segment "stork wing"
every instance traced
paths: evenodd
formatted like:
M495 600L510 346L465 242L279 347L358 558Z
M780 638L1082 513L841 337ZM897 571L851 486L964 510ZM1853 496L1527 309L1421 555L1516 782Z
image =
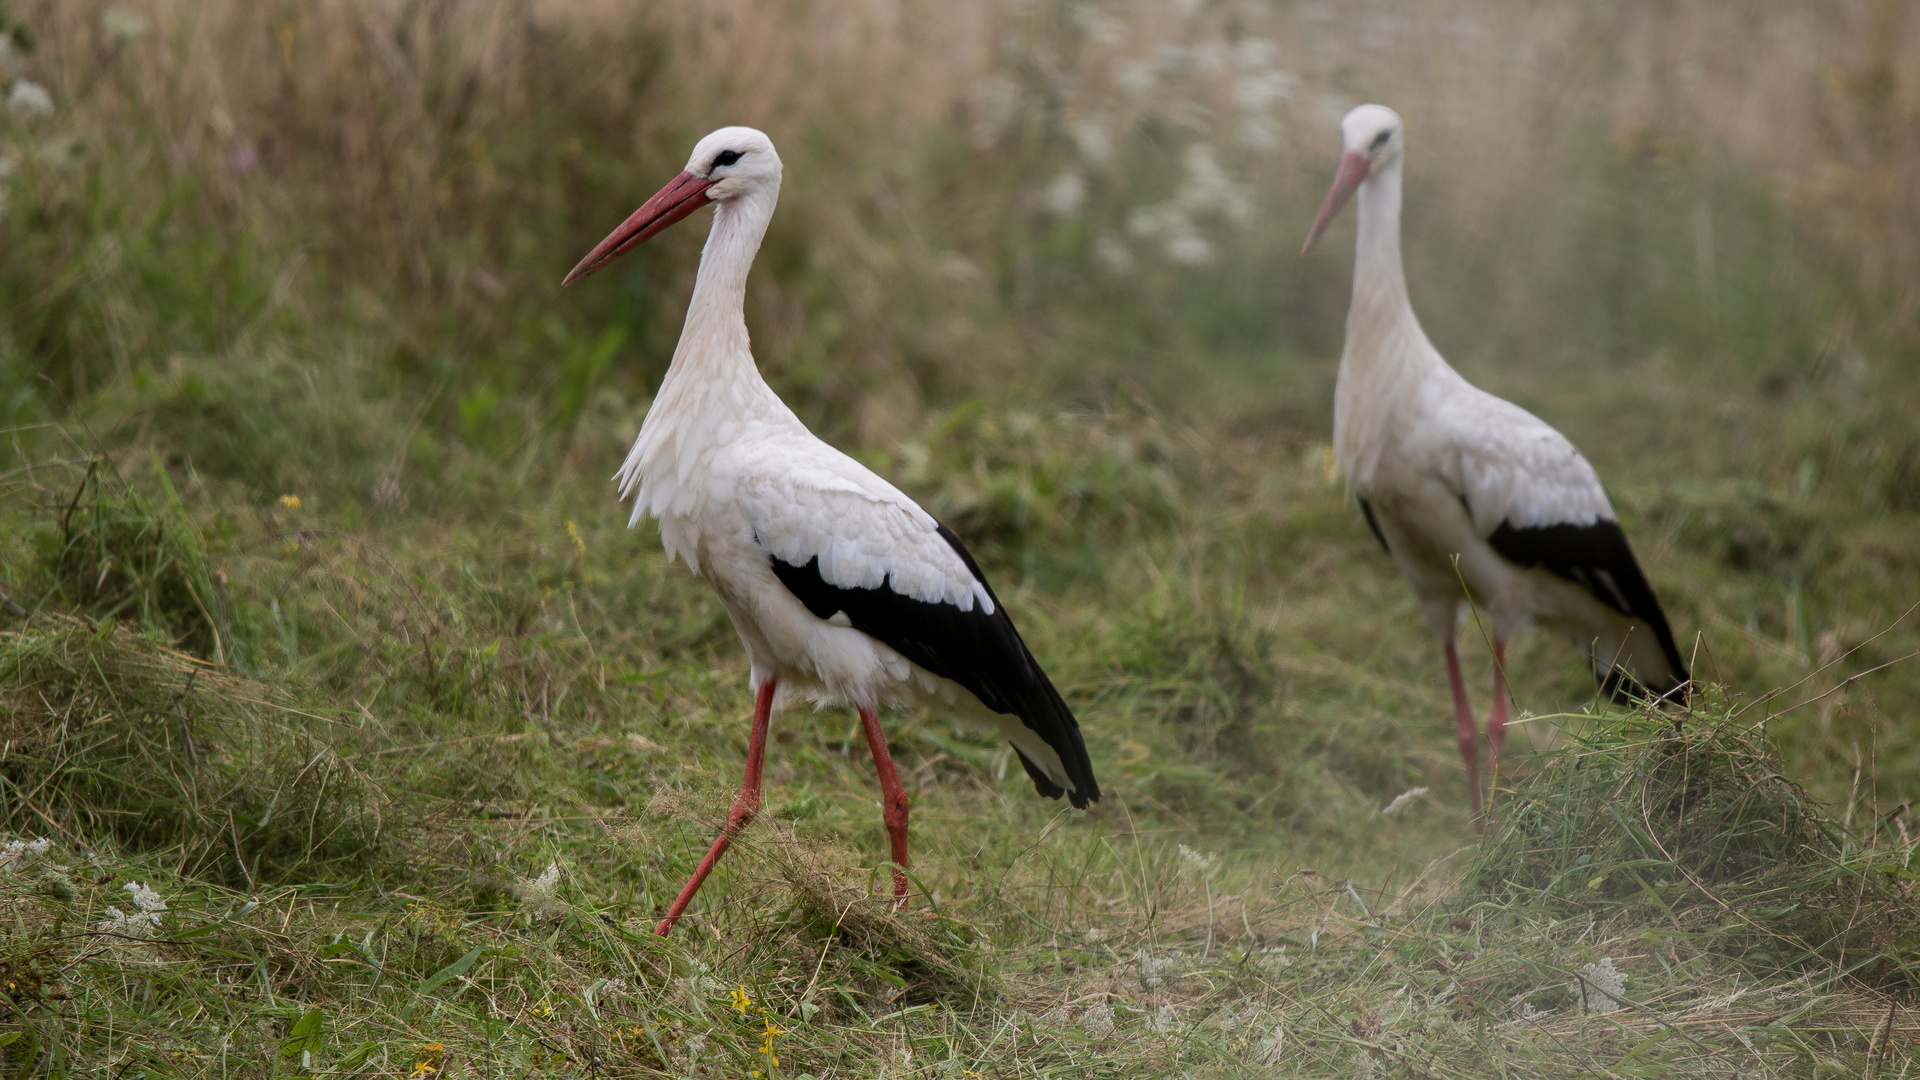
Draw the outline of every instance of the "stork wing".
M1596 472L1565 436L1519 406L1475 390L1476 399L1452 414L1458 418L1451 434L1457 453L1457 488L1477 530L1501 556L1524 567L1541 567L1584 588L1605 606L1651 630L1674 673L1683 683L1688 677L1666 618L1622 531Z
M1042 795L1057 798L1066 793L1077 808L1100 796L1076 719L1029 650L960 539L917 504L852 459L833 451L795 469L757 470L745 504L759 543L769 552L776 577L813 615L824 620L842 619L933 674L960 684L992 712L1016 716L1057 753L1067 776L1053 777L1023 753L1020 759Z

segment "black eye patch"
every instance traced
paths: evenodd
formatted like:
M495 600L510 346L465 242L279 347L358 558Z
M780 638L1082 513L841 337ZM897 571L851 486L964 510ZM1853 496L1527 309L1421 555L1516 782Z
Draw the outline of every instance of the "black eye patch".
M738 162L743 155L741 152L729 150L723 152L716 157L713 163L713 168L729 166Z
M1391 135L1391 130L1380 132L1372 142L1371 147L1372 150L1377 150L1383 146L1389 139Z

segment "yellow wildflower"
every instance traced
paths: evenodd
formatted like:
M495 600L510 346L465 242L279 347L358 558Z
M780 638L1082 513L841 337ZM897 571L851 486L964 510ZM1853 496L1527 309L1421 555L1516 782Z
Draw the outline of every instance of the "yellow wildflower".
M409 1080L419 1080L435 1072L440 1068L445 1051L443 1044L438 1042L417 1045L417 1051L421 1058L414 1063Z
M291 494L283 494L278 501L279 505L284 508L290 510L299 510L302 504L301 500L297 495Z
M578 554L583 558L586 553L584 542L575 524L571 519L566 519L565 525L568 535Z
M740 985L729 994L730 1003L740 1014L745 1015L749 1012L752 1004L751 996L744 986Z
M763 1033L763 1044L760 1052L768 1058L770 1067L778 1067L779 1059L775 1051L775 1045L778 1037L785 1034L786 1030L778 1026L771 1017L766 1017L765 1022L765 1029Z

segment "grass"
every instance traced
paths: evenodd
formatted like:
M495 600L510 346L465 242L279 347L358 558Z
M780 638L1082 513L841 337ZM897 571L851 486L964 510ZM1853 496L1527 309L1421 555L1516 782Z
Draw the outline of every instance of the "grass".
M1699 3L1620 12L1422 3L1368 17L1225 5L731 5L635 12L619 5L93 6L16 0L0 11L0 77L48 87L55 111L0 112L0 811L1 1055L16 1076L1511 1076L1898 1077L1916 1072L1911 801L1920 778L1915 370L1915 21L1896 3L1831 3L1742 14ZM779 140L789 183L749 292L761 365L808 422L901 484L968 539L1082 721L1108 799L1085 815L1036 798L1005 748L920 713L885 717L912 798L917 906L902 916L870 898L886 841L853 717L797 710L776 720L763 813L667 942L648 933L723 819L743 758L746 664L720 607L610 500L605 478L633 435L675 336L698 240L689 227L565 295L557 277L712 125L747 119ZM1436 649L1328 467L1328 406L1348 273L1336 242L1304 264L1291 254L1333 168L1332 117L1361 98L1399 105L1413 135L1407 246L1413 293L1438 344L1471 377L1561 426L1595 461L1706 685L1687 721L1603 708L1566 644L1530 636L1508 655L1518 706L1494 828L1474 842Z

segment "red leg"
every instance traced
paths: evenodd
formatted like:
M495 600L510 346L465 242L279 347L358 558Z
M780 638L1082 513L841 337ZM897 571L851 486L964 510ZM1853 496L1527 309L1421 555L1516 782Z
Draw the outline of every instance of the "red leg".
M726 824L707 855L688 881L655 930L656 935L665 936L670 932L731 842L755 817L760 806L762 767L776 683L770 678L758 691L750 736L747 761L740 791L731 807Z
M1478 723L1468 700L1461 674L1456 644L1450 637L1442 643L1456 716L1456 739L1466 770L1473 820L1477 831L1483 829L1481 796L1477 754Z
M875 763L883 793L883 814L891 845L892 860L898 868L894 873L896 905L904 910L908 902L909 882L903 870L908 866L908 831L909 803L907 794L901 784L874 709L861 706L859 713Z
M1492 805L1496 798L1505 729L1509 716L1505 674L1505 640L1496 634L1493 640L1495 664L1494 697L1487 723L1487 733L1491 748L1495 781L1493 790L1488 797L1488 819L1492 818Z

